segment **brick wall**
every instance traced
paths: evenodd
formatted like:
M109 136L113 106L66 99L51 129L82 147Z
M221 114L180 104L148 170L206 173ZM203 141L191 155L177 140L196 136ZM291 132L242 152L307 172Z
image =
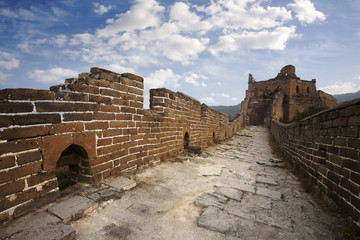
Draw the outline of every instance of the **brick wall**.
M307 118L299 122L288 125L273 120L271 124L271 132L285 154L292 160L295 165L303 170L316 182L317 186L325 195L331 199L349 216L351 216L354 221L358 222L360 214L360 108L360 99L340 105Z
M78 78L65 80L64 84L51 87L50 91L27 89L8 89L0 90L0 222L4 222L24 214L55 199L59 196L58 182L54 172L67 169L72 179L85 182L96 183L110 176L134 171L179 154L184 151L184 137L187 132L189 139L189 145L206 147L216 141L225 139L236 133L240 126L240 121L236 120L230 123L227 116L214 110L185 94L164 89L153 89L150 93L150 109L143 110L143 78L132 74L119 74L93 67L89 73L80 74Z

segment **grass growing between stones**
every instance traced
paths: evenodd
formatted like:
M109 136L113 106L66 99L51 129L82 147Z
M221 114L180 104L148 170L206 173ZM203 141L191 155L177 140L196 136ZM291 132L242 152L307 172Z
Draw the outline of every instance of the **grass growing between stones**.
M54 175L56 175L58 182L58 186L60 191L65 189L75 184L76 182L70 179L67 175L62 172L58 172Z
M296 167L289 157L282 151L278 144L275 140L270 133L269 138L269 144L272 150L272 153L276 155L280 159L284 160L287 165L289 170L297 176L305 192L311 195L313 200L318 204L322 210L328 213L333 215L340 214L344 215L340 209L316 187L316 181L310 177L305 171L300 168ZM337 240L341 240L345 239L352 240L360 240L360 227L358 226L352 221L349 219L341 226L333 226L332 229L335 236Z

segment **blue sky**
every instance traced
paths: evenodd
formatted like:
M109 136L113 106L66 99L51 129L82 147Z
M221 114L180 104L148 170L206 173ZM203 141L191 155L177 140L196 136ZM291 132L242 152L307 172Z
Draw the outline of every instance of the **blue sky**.
M45 89L63 82L65 78L76 77L78 73L89 72L90 67L101 67L117 72L132 72L145 78L145 95L149 95L148 89L164 87L174 91L181 91L209 105L235 105L244 99L249 72L258 81L275 77L282 67L289 64L296 66L297 75L305 80L317 79L317 88L332 94L360 91L360 1L348 0L193 0L172 1L168 0L94 0L59 0L55 1L41 0L32 1L22 0L0 0L0 88L26 88Z

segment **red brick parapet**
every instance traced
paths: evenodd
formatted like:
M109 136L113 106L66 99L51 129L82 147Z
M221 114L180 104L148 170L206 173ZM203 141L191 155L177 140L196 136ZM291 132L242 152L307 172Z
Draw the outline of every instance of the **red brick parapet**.
M144 110L143 105L144 99L143 95L144 81L142 77L128 73L120 74L99 68L91 68L90 73L80 73L78 78L68 79L62 84L51 87L50 90L16 89L0 89L0 222L5 222L28 212L57 198L59 193L55 172L68 166L76 180L96 183L110 176L134 171L184 152L184 135L188 133L190 145L206 147L214 142L230 137L238 131L242 122L238 120L229 123L227 116L212 109L183 93L176 93L166 89L151 89L150 110Z

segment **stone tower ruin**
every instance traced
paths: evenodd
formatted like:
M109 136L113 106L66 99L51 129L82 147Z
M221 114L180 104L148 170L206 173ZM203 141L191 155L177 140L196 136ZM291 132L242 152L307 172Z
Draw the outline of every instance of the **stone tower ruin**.
M247 107L245 123L248 125L262 125L269 126L271 119L274 118L278 120L282 119L286 121L292 120L299 112L303 112L307 110L311 107L320 107L324 106L328 107L332 107L337 104L336 99L332 96L322 91L316 91L316 80L314 79L309 81L300 79L295 72L295 67L291 65L288 65L283 67L276 77L265 81L256 82L251 74L249 74L248 89L245 100Z

